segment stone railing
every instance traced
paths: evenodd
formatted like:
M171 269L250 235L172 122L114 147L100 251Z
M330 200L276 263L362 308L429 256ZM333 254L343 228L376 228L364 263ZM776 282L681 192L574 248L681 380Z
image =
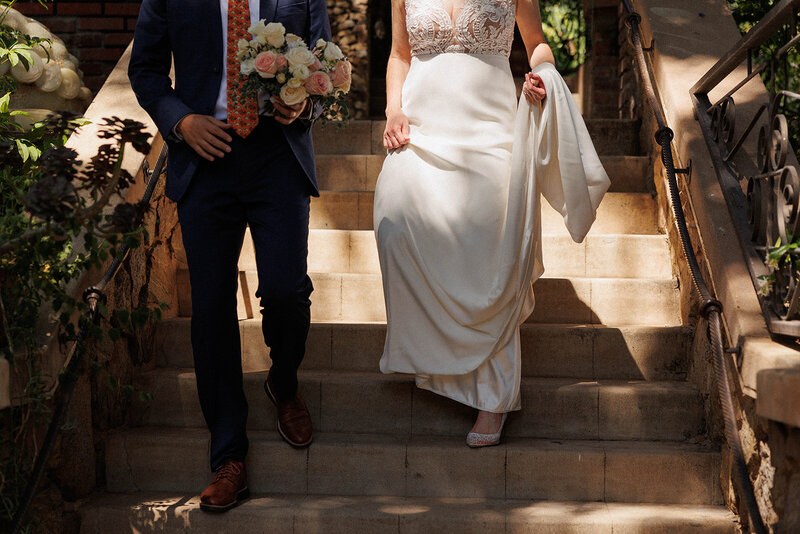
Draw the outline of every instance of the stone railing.
M165 302L169 307L164 315L168 317L177 313L176 288L174 284L177 260L172 245L178 231L177 216L173 204L163 196L163 181L156 190L146 222L148 236L140 247L132 251L126 264L107 291L109 309L131 309ZM68 418L74 424L60 432L61 452L51 464L57 479L68 482L70 494L80 497L92 491L95 484L95 448L98 430L120 424L127 415L128 400L121 391L113 391L105 385L105 378L85 374L79 381L70 404ZM114 198L107 209L112 209L121 200L136 201L142 196L146 181L142 166L146 161L153 167L163 144L154 124L138 104L129 84L127 70L130 54L129 47L83 116L93 122L79 129L67 142L67 146L77 151L77 160L88 162L100 145L109 141L97 137L103 118L115 116L142 122L153 136L151 151L146 157L133 150L126 151L122 167L136 178L134 184L124 193L124 199ZM121 384L130 384L135 368L148 363L155 325L148 324L132 337L117 342L89 343L89 359L100 363L103 371L116 377ZM51 376L50 388L55 388L56 380L65 363L65 354L55 339L58 326L53 315L44 311L37 333L37 340L42 349L40 355L41 368L45 376ZM21 377L8 376L6 359L0 358L0 408L19 396ZM102 276L99 271L86 273L67 288L73 297L80 298L84 290Z
M767 524L800 526L800 516L793 505L789 488L800 481L800 399L800 354L792 343L772 336L749 271L746 254L737 236L737 228L725 199L701 126L697 121L690 90L742 37L725 0L632 0L633 8L642 16L641 29L645 46L654 43L649 53L653 77L667 122L675 132L673 146L676 167L691 167L690 173L680 176L681 201L690 223L689 230L701 261L701 267L724 311L724 328L730 350L728 356L738 428L762 516ZM702 319L697 318L697 301L692 299L691 281L682 253L678 252L675 257L684 298L684 317L697 326L690 377L703 391L713 392L712 372L709 363L709 347L700 333L706 328ZM769 94L760 78L756 77L737 92L737 114L751 118L763 104L769 103ZM658 190L664 223L672 242L677 243L666 199L664 168L654 156L655 185ZM739 65L710 92L711 101L716 102L748 75L747 65ZM722 491L732 508L739 504L731 482L730 454L723 449ZM719 437L721 432L719 405L711 400L707 405L710 437ZM643 121L643 140L648 137L652 146L653 122L637 101ZM757 135L743 141L742 153L758 154Z

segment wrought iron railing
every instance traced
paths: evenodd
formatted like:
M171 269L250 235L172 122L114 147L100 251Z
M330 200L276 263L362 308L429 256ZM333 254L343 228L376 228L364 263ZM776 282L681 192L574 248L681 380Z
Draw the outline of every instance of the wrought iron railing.
M17 534L23 526L23 522L37 490L43 478L59 432L64 425L68 408L75 386L83 368L83 359L85 355L85 344L89 334L89 325L95 324L99 317L99 304L106 302L106 288L112 281L128 256L130 248L123 244L117 256L109 266L99 282L84 291L83 298L88 307L87 320L83 322L76 339L67 357L64 370L59 378L55 395L55 404L51 420L44 440L38 452L29 481L12 520L12 533ZM143 173L148 182L140 202L145 205L149 205L160 177L166 173L167 145L163 144L156 163L151 170L146 159L143 164Z
M767 532L760 512L744 455L733 406L733 399L728 376L728 357L723 336L722 317L723 308L721 302L715 298L703 276L693 247L680 197L677 174L690 172L690 168L676 170L671 142L675 132L667 125L661 102L657 95L645 51L653 48L643 46L640 28L641 16L633 10L630 0L621 0L625 10L625 22L629 29L629 37L643 92L657 124L655 139L661 149L661 159L666 172L670 205L682 247L691 275L694 287L701 299L700 313L707 322L707 334L713 357L714 376L717 395L722 411L726 441L733 460L734 481L747 512L752 531L758 534Z
M748 267L770 330L774 334L800 336L800 282L797 269L800 258L800 248L791 246L800 236L800 179L791 140L793 134L800 134L791 119L800 103L800 94L781 86L792 80L793 72L788 62L800 41L797 15L800 0L782 0L691 88L696 115L705 137L724 197L737 231L737 236L747 259ZM736 100L746 85L761 78L766 84L769 98L761 104L748 120L736 112ZM748 72L731 89L712 103L708 95L745 62ZM756 141L757 132L756 156L747 155L743 147ZM764 48L767 42L775 46ZM775 44L780 36L785 38Z

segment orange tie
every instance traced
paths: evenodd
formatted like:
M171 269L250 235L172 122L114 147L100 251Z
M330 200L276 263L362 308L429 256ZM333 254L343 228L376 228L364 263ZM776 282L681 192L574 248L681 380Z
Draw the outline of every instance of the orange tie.
M248 30L250 23L249 0L229 0L228 4L227 51L227 104L228 122L236 133L245 138L251 133L258 123L258 109L255 95L251 93L245 96L243 92L243 83L240 77L240 63L237 56L238 48L238 40L243 39L251 39Z

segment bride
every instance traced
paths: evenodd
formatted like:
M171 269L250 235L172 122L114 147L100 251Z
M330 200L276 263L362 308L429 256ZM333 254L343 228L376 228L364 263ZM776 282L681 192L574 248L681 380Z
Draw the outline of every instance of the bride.
M417 386L478 409L478 417L466 440L470 447L497 445L508 412L520 409L521 355L519 326L533 310L532 282L542 274L539 192L563 214L574 240L583 240L608 183L579 114L553 65L554 57L543 36L538 0L417 0L392 0L392 48L387 71L387 121L382 143L389 151L376 186L374 217L387 311L388 329L380 371L415 374ZM517 108L516 89L508 62L516 20L533 70L526 75L523 87L525 100Z

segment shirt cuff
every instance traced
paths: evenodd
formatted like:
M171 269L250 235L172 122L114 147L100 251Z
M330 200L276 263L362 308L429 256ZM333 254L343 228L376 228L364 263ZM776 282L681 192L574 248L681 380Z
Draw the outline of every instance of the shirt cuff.
M313 116L314 106L313 102L310 100L306 100L306 107L302 114L301 114L300 118L307 120L311 120Z
M178 132L178 127L180 123L184 120L185 116L178 121L172 129L170 133L170 135L175 141L180 142L184 141L184 139Z

